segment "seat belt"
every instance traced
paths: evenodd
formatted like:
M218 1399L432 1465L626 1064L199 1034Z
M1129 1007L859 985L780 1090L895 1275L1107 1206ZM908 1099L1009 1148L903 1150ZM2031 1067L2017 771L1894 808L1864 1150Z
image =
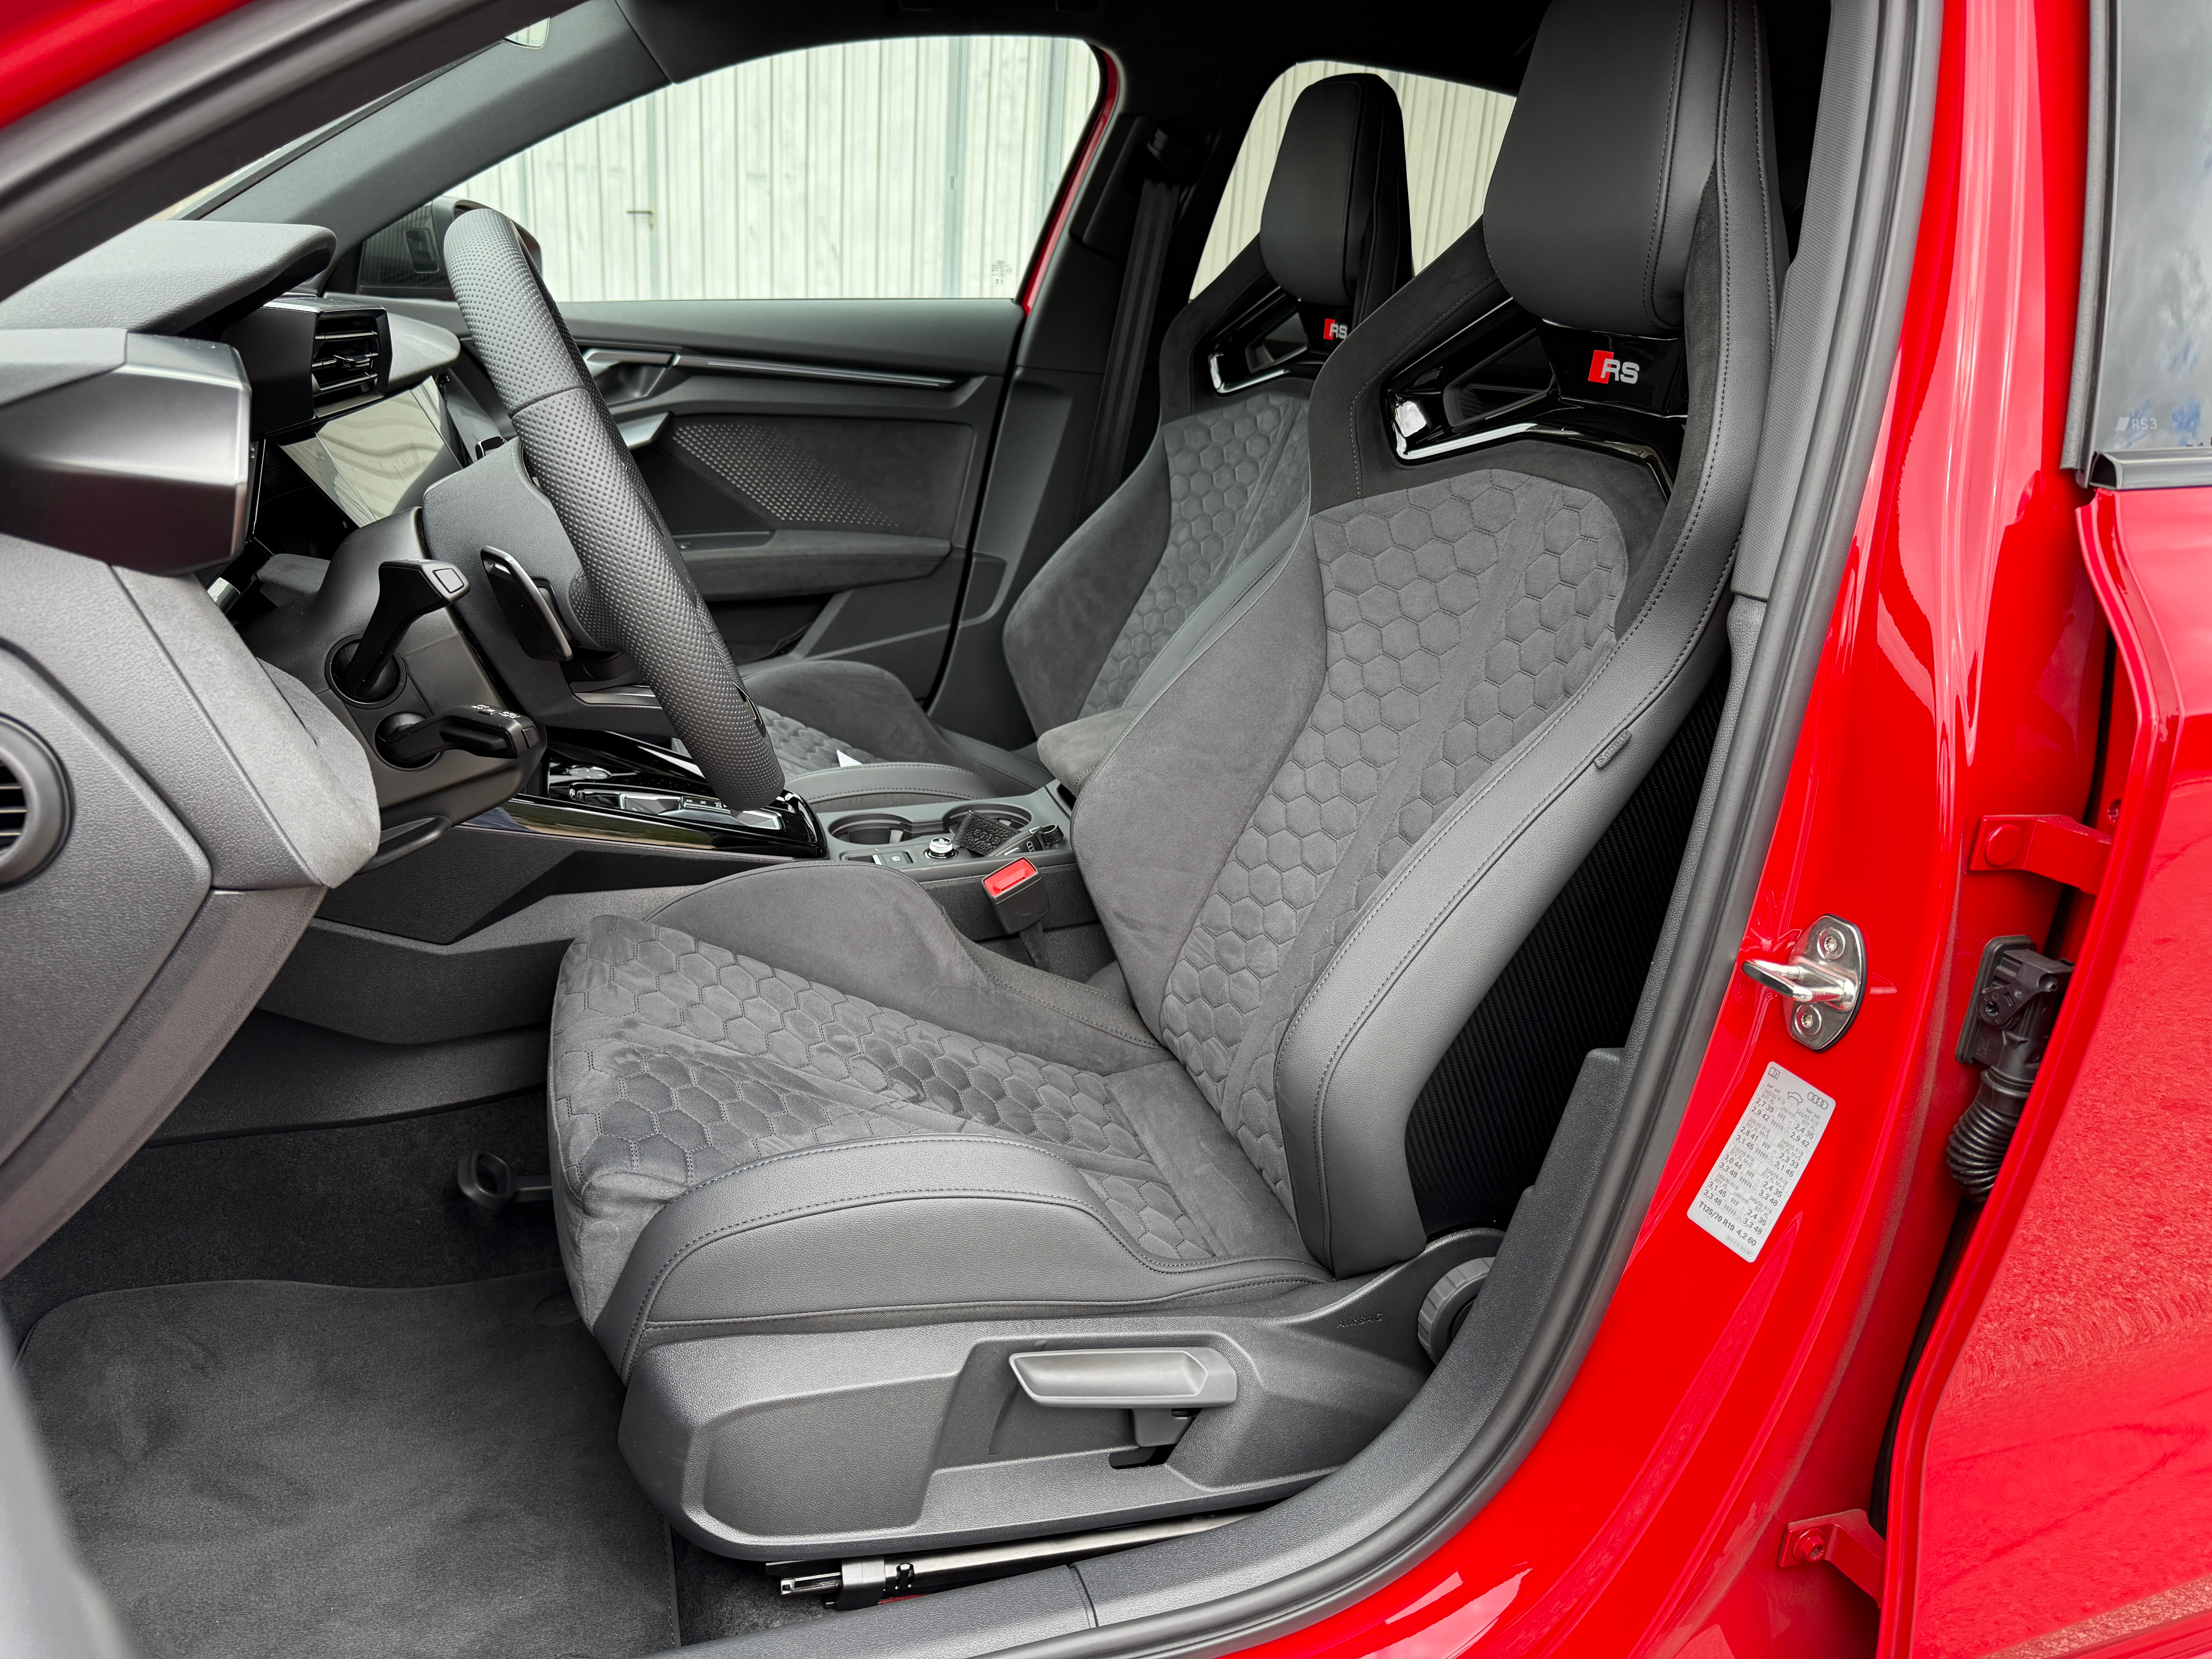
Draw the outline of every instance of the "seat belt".
M1175 221L1179 187L1164 179L1148 177L1142 183L1102 386L1098 414L1079 507L1078 522L1087 519L1121 483L1157 307L1160 277Z

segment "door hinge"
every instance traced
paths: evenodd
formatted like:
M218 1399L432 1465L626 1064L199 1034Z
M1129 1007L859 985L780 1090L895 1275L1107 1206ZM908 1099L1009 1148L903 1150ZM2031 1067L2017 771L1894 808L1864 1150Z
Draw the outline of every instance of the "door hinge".
M1866 1510L1856 1510L1787 1523L1778 1563L1784 1569L1830 1565L1878 1603L1882 1600L1887 1541L1873 1530Z
M1976 872L2022 872L2039 875L2094 895L2099 890L2111 852L2112 836L2061 815L1985 815L1978 825L1969 868Z

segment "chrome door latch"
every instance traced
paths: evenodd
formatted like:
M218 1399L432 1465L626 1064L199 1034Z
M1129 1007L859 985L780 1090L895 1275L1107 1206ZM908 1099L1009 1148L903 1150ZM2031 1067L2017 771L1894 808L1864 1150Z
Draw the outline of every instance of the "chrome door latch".
M1806 932L1801 951L1787 963L1754 958L1742 963L1742 972L1756 983L1783 996L1795 1005L1787 1022L1790 1036L1809 1049L1824 1050L1838 1042L1852 1023L1865 992L1866 963L1863 938L1857 927L1831 914L1819 917Z

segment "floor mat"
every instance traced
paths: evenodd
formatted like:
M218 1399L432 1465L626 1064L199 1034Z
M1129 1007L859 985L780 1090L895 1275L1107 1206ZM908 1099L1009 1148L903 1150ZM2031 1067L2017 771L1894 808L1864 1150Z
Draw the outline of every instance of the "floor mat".
M91 1295L54 1310L34 1328L21 1361L85 1559L149 1659L368 1659L580 1656L583 1659L632 1659L676 1644L670 1553L662 1522L635 1486L615 1447L620 1386L554 1273L403 1291L247 1280L153 1287Z

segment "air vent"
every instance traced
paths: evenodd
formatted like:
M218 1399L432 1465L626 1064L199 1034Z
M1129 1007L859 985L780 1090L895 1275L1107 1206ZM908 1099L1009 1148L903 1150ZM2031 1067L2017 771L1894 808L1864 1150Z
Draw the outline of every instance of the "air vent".
M320 311L316 319L312 351L311 374L313 410L318 418L326 417L375 400L382 392L380 364L384 349L379 313L370 311Z
M0 861L5 860L8 855L22 840L28 815L26 792L20 778L3 762L0 762Z
M47 747L25 727L0 718L0 887L28 878L46 865L64 839L69 825L69 798L63 771Z

